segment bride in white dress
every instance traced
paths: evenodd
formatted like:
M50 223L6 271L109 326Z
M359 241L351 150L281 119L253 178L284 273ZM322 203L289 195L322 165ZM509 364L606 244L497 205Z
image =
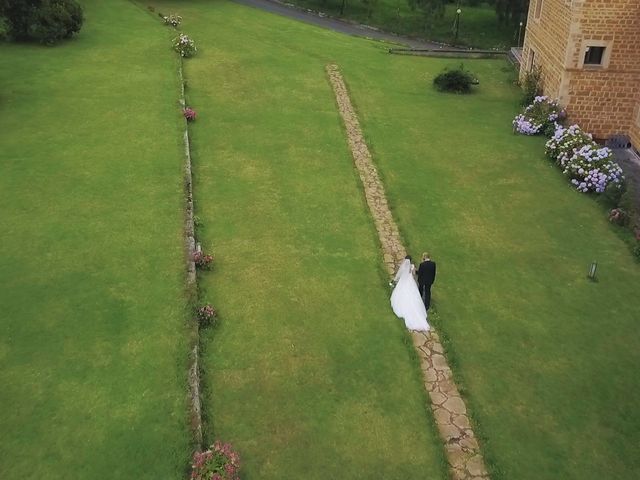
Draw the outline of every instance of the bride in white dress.
M428 331L430 328L427 321L427 312L421 297L415 280L413 276L413 266L409 258L405 258L400 267L396 275L395 280L396 284L391 296L391 303L393 311L399 318L403 318L407 329L418 331Z

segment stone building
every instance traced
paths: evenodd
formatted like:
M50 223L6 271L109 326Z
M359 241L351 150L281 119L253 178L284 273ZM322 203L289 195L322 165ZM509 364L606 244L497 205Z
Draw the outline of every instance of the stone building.
M542 70L544 94L557 99L566 107L571 120L593 134L596 139L604 140L615 134L621 134L629 136L634 147L640 150L640 0L531 0L522 55L520 75L536 66Z

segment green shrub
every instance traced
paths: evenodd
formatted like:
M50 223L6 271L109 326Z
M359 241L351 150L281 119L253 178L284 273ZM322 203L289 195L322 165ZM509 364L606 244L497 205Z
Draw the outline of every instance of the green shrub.
M437 76L434 78L433 83L437 90L443 92L466 93L470 93L472 85L479 83L472 73L467 70L465 70L463 65L461 65L457 68L451 70L447 68Z
M523 78L520 84L523 94L522 93L521 105L526 106L532 104L535 98L542 95L542 76L540 67L535 67L524 74Z
M5 40L8 36L9 32L9 25L7 21L4 17L0 17L0 41L1 41Z
M35 41L45 44L52 44L63 39L71 37L75 33L79 32L83 21L83 10L76 0L6 0L2 6L2 14L6 17L9 27L9 35L16 40Z
M620 207L623 196L627 191L626 183L624 181L621 185L611 184L607 185L602 196L602 200L604 204L612 208L616 208ZM623 211L628 211L628 208L622 208Z

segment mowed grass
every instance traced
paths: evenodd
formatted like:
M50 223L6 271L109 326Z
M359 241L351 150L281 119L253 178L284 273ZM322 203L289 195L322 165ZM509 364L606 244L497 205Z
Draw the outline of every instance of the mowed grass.
M0 407L0 477L4 479L182 478L190 450L186 400L186 343L184 294L182 157L176 57L170 50L170 33L128 1L85 2L85 24L79 37L55 47L0 44Z
M494 6L486 4L475 6L461 6L461 14L457 40L453 28L456 17L457 3L446 4L444 15L440 18L434 18L425 25L425 15L418 9L412 11L407 0L379 0L370 12L363 2L351 2L347 0L343 18L380 28L386 31L428 40L478 48L490 48L507 49L512 46L516 46L518 41L518 26L499 24ZM334 16L339 16L343 0L291 0L291 3L307 8L328 13Z
M371 227L360 216L352 190L357 183L348 169L329 106L331 96L320 80L323 64L335 60L344 72L411 254L432 249L440 272L434 292L436 313L431 319L446 338L450 356L473 413L494 479L565 479L634 478L639 474L640 418L633 406L640 389L637 373L640 340L635 325L640 307L637 291L640 270L594 200L573 191L559 172L543 158L543 139L513 136L510 126L519 98L512 73L503 61L465 61L481 80L473 96L437 95L430 85L435 74L458 61L390 56L376 43L345 37L225 3L192 2L173 6L186 14L185 28L200 41L202 55L188 64L192 102L204 112L195 127L198 208L205 220L204 236L221 256L216 271L204 280L206 294L221 307L221 325L207 340L208 405L214 434L235 441L247 455L249 475L258 478L285 475L313 478L320 473L349 479L331 469L360 465L343 459L344 452L372 453L354 446L375 423L356 414L337 416L336 404L354 407L359 400L380 398L385 418L410 402L392 400L400 385L405 396L417 394L400 382L404 372L396 339L386 331L387 293L370 272L378 254ZM357 388L352 379L365 374L374 361L376 386ZM599 281L591 284L585 275L591 260L599 261ZM378 426L374 445L390 437ZM349 443L335 443L334 430L342 432ZM343 446L340 455L325 445ZM361 466L360 479L373 475ZM386 396L371 396L376 387Z
M433 77L446 65L456 65L457 61L390 56L366 69L346 62L343 67L395 213L412 254L430 249L439 265L439 276L433 292L437 316L431 317L448 341L448 349L482 435L484 449L496 479L627 479L640 477L640 416L635 405L640 392L637 366L640 361L640 339L637 323L640 318L640 268L606 219L606 213L593 199L573 191L556 167L543 158L544 139L512 135L510 122L516 110L518 92L510 84L511 75L502 61L469 61L464 64L481 79L477 92L469 96L438 94L430 86ZM598 261L598 283L585 278L593 260Z
M442 448L429 415L422 380L409 335L389 308L389 292L373 223L367 211L330 86L324 71L327 51L353 52L353 57L379 55L381 45L351 39L228 2L204 2L156 3L159 12L178 11L184 18L182 28L198 42L198 56L186 62L189 102L200 115L192 128L196 210L202 222L200 240L217 255L214 271L201 276L202 299L212 302L220 311L219 324L203 336L203 362L208 441L219 439L233 443L243 457L243 479L446 479Z

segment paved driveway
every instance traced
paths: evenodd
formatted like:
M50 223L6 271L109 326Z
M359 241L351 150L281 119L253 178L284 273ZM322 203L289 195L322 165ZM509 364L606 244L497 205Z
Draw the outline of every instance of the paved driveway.
M256 8L272 13L284 16L338 32L354 36L369 38L405 45L414 48L424 48L437 49L442 48L442 45L392 34L380 31L367 26L348 22L340 19L332 18L297 7L272 0L233 0L237 3Z

